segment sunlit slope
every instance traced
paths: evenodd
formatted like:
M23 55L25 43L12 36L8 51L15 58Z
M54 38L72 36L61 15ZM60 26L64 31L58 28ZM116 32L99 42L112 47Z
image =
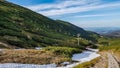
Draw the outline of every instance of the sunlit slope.
M95 33L86 31L81 28L67 22L62 21L58 20L53 20L47 17L32 11L26 8L22 7L18 5L13 4L3 0L0 0L0 42L2 42L8 44L9 46L20 47L27 48L31 47L44 46L72 46L72 47L77 44L76 43L75 39L77 34L80 33L82 38L89 40L96 41L96 38L100 37ZM69 41L71 42L68 42Z

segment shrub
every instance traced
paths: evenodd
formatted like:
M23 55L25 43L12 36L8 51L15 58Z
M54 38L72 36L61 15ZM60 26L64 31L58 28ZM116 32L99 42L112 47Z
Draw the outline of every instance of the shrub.
M76 68L89 68L94 66L94 64L101 58L97 57L99 58L96 58L88 62L83 62L85 63L79 64L80 65L73 67Z
M58 55L64 55L70 57L72 56L72 54L81 52L81 50L76 48L64 47L48 47L44 48L44 50L53 52L54 53Z

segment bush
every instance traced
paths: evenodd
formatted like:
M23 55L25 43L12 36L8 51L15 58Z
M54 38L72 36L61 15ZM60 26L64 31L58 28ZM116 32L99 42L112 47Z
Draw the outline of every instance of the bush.
M73 55L71 54L82 52L82 50L76 48L64 47L48 47L44 48L44 50L53 52L54 53L58 55L64 55L70 57Z

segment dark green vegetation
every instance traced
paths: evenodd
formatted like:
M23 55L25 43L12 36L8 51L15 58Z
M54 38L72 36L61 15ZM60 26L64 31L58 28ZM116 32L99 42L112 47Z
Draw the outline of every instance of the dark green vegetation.
M71 62L71 58L72 54L76 53L81 52L81 50L76 48L64 47L46 47L41 50L26 49L22 50L9 50L11 49L7 50L4 50L4 52L0 52L0 63L17 63L32 64L49 64L54 63L59 64L63 62L67 61Z
M96 38L100 37L97 34L93 32L83 30L83 29L76 26L67 22L62 21L58 20L53 20L42 15L25 8L8 2L3 0L0 0L0 42L2 42L8 44L10 48L11 47L29 48L41 46L61 46L74 47L78 47L80 48L84 46L77 46L76 34L80 33L82 38L86 41L85 39L90 40L94 42L97 42ZM85 43L79 43L82 45L87 44ZM87 42L88 44L88 41Z

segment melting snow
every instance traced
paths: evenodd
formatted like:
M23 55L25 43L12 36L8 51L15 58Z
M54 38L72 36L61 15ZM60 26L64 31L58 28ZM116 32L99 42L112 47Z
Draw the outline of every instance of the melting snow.
M85 48L91 51L98 52L100 50L97 49Z
M80 61L79 62L68 65L64 67L56 67L59 68L73 68L75 66L84 62L90 61L100 56L100 54L95 53L99 50L94 51L96 52L89 51L85 51L82 53L78 54L74 54L72 58L72 60L76 61ZM94 48L93 50L95 50Z
M36 50L38 50L42 49L42 47L35 47Z
M0 49L1 52L3 49Z
M4 64L0 64L0 68L56 68L56 65L54 64L43 65L39 65L29 64L22 64L10 63L6 63Z
M84 62L89 61L95 58L101 56L95 52L85 51L83 53L79 54L74 54L72 58L72 60L77 61Z

